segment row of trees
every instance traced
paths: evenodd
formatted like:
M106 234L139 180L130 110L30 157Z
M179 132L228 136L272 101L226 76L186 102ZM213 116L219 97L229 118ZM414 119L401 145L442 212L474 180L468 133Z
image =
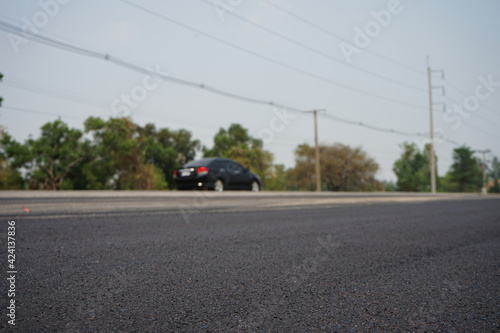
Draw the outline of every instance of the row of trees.
M204 157L219 156L233 159L244 165L249 166L251 170L259 175L266 190L315 190L314 170L315 160L315 148L305 144L299 145L295 151L296 159L295 167L287 170L283 165L273 163L273 156L271 152L264 150L262 140L250 136L247 130L238 124L233 124L227 129L220 129L214 138L214 145L212 149L203 148ZM330 146L320 145L320 151L322 182L325 190L334 191L366 191L383 190L383 184L375 179L375 175L379 168L377 163L359 148L353 148L340 144Z
M295 151L296 159L295 167L287 169L282 165L274 164L272 153L264 149L262 140L250 136L247 129L238 124L233 124L227 129L222 128L215 134L212 148L204 146L185 129L173 130L166 128L157 129L153 123L141 127L128 118L111 118L107 120L91 117L85 121L83 130L71 128L59 119L42 126L40 135L37 139L30 138L23 143L16 142L5 130L0 128L0 189L11 189L82 190L87 189L102 190L106 189L127 190L159 190L173 188L172 171L198 156L231 158L248 167L261 177L264 188L268 190L296 190L311 191L315 189L315 148L305 144L299 145ZM380 166L360 148L354 148L341 144L320 145L321 179L323 190L332 191L384 191L384 184L374 178ZM398 179L396 183L385 184L385 190L412 191L430 191L429 145L421 152L415 144L403 143L401 156L394 164L394 171ZM438 180L439 191L480 191L482 184L482 167L469 148L461 147L454 150L454 163L448 173ZM494 160L496 167L492 174L497 179L500 170L498 160Z
M233 159L248 167L261 177L264 188L270 190L314 190L314 148L304 144L296 148L296 167L286 170L283 165L274 165L272 153L264 149L262 140L249 135L248 130L237 124L233 124L227 129L221 128L214 137L212 148L202 146L199 140L194 139L189 131L182 129L174 131L166 128L158 129L151 123L142 127L134 123L128 118L111 118L107 120L91 117L84 122L84 130L70 128L60 119L42 126L40 135L37 139L30 138L23 143L15 141L4 129L0 129L0 189L11 189L80 190L87 189L102 190L106 189L127 190L159 190L173 187L172 174L174 169L195 158L197 154L206 157L224 157ZM374 178L379 166L360 149L338 144L331 146L320 146L324 190L339 191L358 191L383 190L383 185Z
M142 127L135 124L128 118L111 118L106 121L99 118L89 117L84 124L84 131L70 128L61 119L42 125L40 138L27 140L22 144L17 142L3 129L0 144L0 187L4 189L22 188L55 190L60 189L165 189L171 181L173 169L193 158L200 145L199 140L193 140L189 131L184 130L172 131L168 129L156 129L152 123Z
M379 168L378 164L364 152L359 148L354 148L341 144L330 145L332 146L319 145L321 183L324 190L333 191L370 191L383 190L383 184L374 178ZM305 144L298 146L295 152L296 156L296 164L295 168L288 170L286 174L289 189L296 190L306 190L313 191L315 188L315 148Z
M386 189L404 191L417 191L430 192L430 146L427 144L421 152L415 144L406 142L401 145L403 151L401 156L394 164L393 170L397 177L397 184L388 184ZM437 179L437 190L443 192L479 192L484 184L483 171L487 170L487 166L474 156L474 152L470 147L462 146L453 150L453 163L445 176ZM487 173L487 179L491 178L493 184L490 189L490 192L500 193L499 185L498 181L500 172L500 167L498 159L494 158L492 165L492 169Z

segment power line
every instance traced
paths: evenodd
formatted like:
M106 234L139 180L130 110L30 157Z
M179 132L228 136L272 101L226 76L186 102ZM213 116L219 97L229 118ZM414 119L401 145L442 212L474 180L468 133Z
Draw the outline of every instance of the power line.
M58 91L58 89L51 88L51 89L45 87L43 88L32 83L23 82L9 78L8 81L2 83L8 86L37 93L46 95L50 95L73 102L79 103L92 106L96 106L109 111L109 105L108 101L101 100L101 101L91 99L87 97L77 95L72 92L63 90ZM141 107L140 109L141 113L136 116L153 120L158 120L158 112L152 109L148 108ZM169 121L176 118L169 117ZM10 80L16 83L15 84L11 84ZM54 115L50 113L46 113L44 114ZM40 113L42 112L36 111L32 111L35 112ZM204 128L199 126L196 128Z
M266 32L300 47L334 61L343 65L348 66L354 69L368 74L384 80L422 92L426 93L426 90L419 87L414 86L401 81L395 80L383 75L349 64L344 61L322 51L312 47L279 33L264 26L247 19L233 12L229 11L227 13L246 23L254 26ZM213 3L208 0L199 0L202 2L209 5L213 6Z
M486 131L482 129L480 129L474 126L469 123L464 122L464 125L469 127L481 133L481 134L485 134L495 138L500 139L500 136L497 135L490 132Z
M79 96L70 92L59 89L55 89L46 87L47 86L42 87L34 84L8 78L5 82L2 82L4 85L19 89L27 90L33 92L46 95L51 95L61 99L69 100L69 101L100 107L104 107L110 104L108 101L101 100L97 100L82 96Z
M81 117L75 117L75 116L59 114L55 113L36 110L24 108L8 106L3 106L0 110L1 111L2 109L11 110L29 113L44 115L61 117L62 118L71 118L81 120L85 120L85 118ZM160 119L156 114L154 118L152 117L146 116L141 114L137 116L143 118L156 122ZM191 128L206 129L206 127L195 126L191 124L190 125ZM169 118L170 122L171 118ZM161 120L165 120L167 119L163 119Z
M123 2L144 12L176 25L223 44L258 58L282 67L325 82L338 87L357 92L361 94L388 101L414 108L424 109L422 106L416 105L392 98L382 96L360 89L343 84L317 74L312 73L287 64L245 48L224 40L198 29L194 28L163 15L128 1L129 0L120 0Z
M500 126L500 123L496 123L496 122L486 118L479 114L480 113L475 112L474 114L473 112L473 116L478 118L487 123L491 125ZM459 103L456 101L447 96L444 97L450 101L450 102L455 104L458 105L462 105L462 103Z
M447 79L444 79L445 82L451 87L458 92L466 96L470 96L472 94L468 93L467 93L451 82ZM482 107L496 116L500 116L500 114L496 111L492 109L485 105L482 105ZM456 103L460 105L462 103Z
M422 133L414 133L398 131L399 130L387 129L378 127L363 123L327 114L324 115L324 116L333 120L351 125L361 126L372 130L406 136L414 136L427 137L427 135ZM17 111L26 112L45 115L57 116L61 116L63 115L49 112L39 111L24 108L14 107L10 107L8 106L3 109L9 109ZM84 119L80 117L75 117L67 115L63 116L76 119ZM54 90L40 90L46 92L54 93ZM28 87L31 86L28 84L24 84ZM153 118L149 118L153 120ZM21 85L21 83L18 84Z
M325 114L326 118L351 125L355 125L367 128L372 130L389 133L407 136L414 136L427 137L427 135L423 133L414 133L406 132L378 127L360 122L347 119L327 114ZM59 95L57 91L52 89L45 89L35 86L31 84L20 82L15 80L9 79L17 84L6 84L9 82L3 82L5 84L13 86L17 88L31 90L39 93L52 94L60 98L68 99L73 102L77 102L85 104L94 104L98 106L103 106L97 104L100 102L95 102L87 98L85 98L88 102L83 102L78 100L74 100L69 93L69 91L67 95ZM53 113L33 110L24 108L14 107L3 107L6 109L10 109L18 111L34 113L47 115L62 116L59 114ZM64 115L67 117L78 119L83 119L83 118ZM84 97L75 96L82 100ZM222 94L226 92L221 91ZM153 117L149 119L154 120Z
M351 44L351 42L343 37L336 34L327 29L300 16L272 2L267 0L261 0L281 11L292 17L329 35L345 42ZM405 68L420 74L425 74L425 72L421 70L402 63L393 59L389 58L386 56L368 49L363 50L383 59L401 67Z
M272 101L265 101L234 93L229 92L201 83L196 83L183 79L160 73L155 73L150 70L125 61L115 57L79 47L45 36L39 33L35 34L30 31L25 31L18 27L4 21L0 20L0 30L14 33L19 35L28 34L34 39L44 44L74 53L90 57L107 60L123 67L131 69L138 72L163 78L170 81L188 86L200 88L219 94L238 99L260 104L273 105L273 106L286 108L292 111L302 112L307 110L300 109L275 103ZM356 91L378 98L383 99L415 108L422 108L422 107L408 103L381 96L336 83L320 76L316 77L336 85L340 85L348 89ZM145 10L153 15L163 17L163 16L145 9ZM316 76L317 75L304 72L308 75ZM301 72L302 70L289 67ZM131 4L141 9L142 7ZM282 66L289 66L284 64ZM200 33L204 34L201 30ZM195 28L193 31L197 31ZM243 48L241 50L247 50ZM126 0L121 0L125 2ZM188 27L188 29L193 29ZM218 40L215 36L214 38Z
M24 31L20 28L4 21L0 20L0 29L9 32L20 35L25 34L31 35L34 40L46 45L84 56L101 59L105 60L120 66L140 73L147 74L157 77L179 84L191 87L207 90L211 92L235 99L241 100L249 102L285 108L291 111L302 112L307 110L284 105L270 101L266 101L226 91L213 87L207 85L203 83L197 83L162 73L153 72L149 69L139 66L109 55L89 50L50 38L39 33L35 34L28 31Z
M64 115L50 112L39 111L35 110L17 107L7 106L2 106L2 109L8 109L16 111L31 113L36 114L47 115L61 117L63 116L67 118L70 118L82 120L84 118L80 117L77 117L68 115Z
M93 51L88 50L49 38L40 34L32 34L34 40L50 46L81 55L107 60L125 68L142 73L146 73L151 75L160 77L166 80L196 88L204 89L217 94L231 98L253 103L264 105L270 105L282 108L290 111L302 113L311 111L306 109L300 109L271 101L267 101L241 95L225 91L224 90L208 86L202 83L197 83L177 78L161 73L155 73L150 70L111 56L107 54L103 54ZM409 133L390 129L386 129L330 115L325 115L334 120L353 125L357 125L374 130L379 131L402 135L413 136L425 136L424 134L418 133ZM19 34L23 33L20 28L0 20L0 30L5 30ZM52 113L42 112L18 108L11 107L10 109L16 109L20 111L38 113L42 114L57 115ZM451 140L443 139L449 142Z
M375 131L396 134L406 136L416 136L421 137L428 138L428 134L417 132L407 132L386 128L384 128L363 123L364 122L350 120L343 118L331 115L332 114L322 114L321 116L329 119L348 124L367 128ZM438 138L442 140L455 145L459 145L458 143L452 140L442 137Z

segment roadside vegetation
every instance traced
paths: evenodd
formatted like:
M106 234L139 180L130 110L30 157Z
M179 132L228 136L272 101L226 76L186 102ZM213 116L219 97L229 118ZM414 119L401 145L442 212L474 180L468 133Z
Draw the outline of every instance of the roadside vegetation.
M61 120L46 123L37 138L30 138L21 143L13 139L4 128L0 128L0 189L63 190L164 190L173 188L172 171L185 163L199 157L224 157L233 159L248 167L261 177L264 189L278 191L286 190L301 191L311 191L315 189L315 148L303 143L295 148L295 167L287 169L284 165L274 164L273 154L264 149L262 140L250 136L247 129L239 124L232 124L226 129L222 128L215 134L211 147L205 146L186 129L157 128L153 123L141 127L128 118L111 118L107 120L91 117L84 122L83 130L71 128ZM429 192L429 145L420 151L416 144L406 142L401 145L402 154L394 163L393 170L397 177L396 183L383 183L375 178L380 165L359 147L352 147L338 143L331 145L320 145L321 181L323 191L402 191ZM483 165L469 147L462 146L453 151L453 164L444 177L438 179L438 192L479 192L483 184ZM500 192L499 185L500 163L496 157L487 173L490 192Z
M14 140L4 127L0 126L0 190L165 190L173 188L173 170L198 157L223 157L233 159L248 167L261 178L263 189L274 191L313 191L315 187L315 148L305 143L295 148L295 167L287 169L284 165L274 163L273 154L265 149L261 139L252 137L241 124L232 124L226 129L222 128L215 134L211 148L205 146L186 129L157 128L152 122L142 127L126 117L103 119L90 116L83 124L83 130L71 128L59 119L42 125L39 137L35 139L31 137L22 143ZM380 166L359 147L351 147L340 143L319 146L321 185L323 191L393 191L430 192L430 148L427 144L421 152L415 143L404 142L401 146L402 152L400 158L394 162L393 170L397 178L396 182L382 182L374 178ZM486 183L489 192L500 193L500 162L495 156L489 168L474 156L474 151L464 145L453 151L453 164L444 177L437 179L438 192L479 192ZM4 78L0 72L0 81Z

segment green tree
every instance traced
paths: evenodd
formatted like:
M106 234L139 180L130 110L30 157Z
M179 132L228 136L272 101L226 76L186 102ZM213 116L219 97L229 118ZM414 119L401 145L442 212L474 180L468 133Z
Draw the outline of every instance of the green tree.
M130 134L127 141L127 135L129 131L125 123L128 119L112 118L107 121L94 117L90 117L84 122L85 132L92 135L92 139L91 149L93 158L87 162L81 171L84 178L84 183L87 189L109 189L114 188L118 189L119 185L115 186L116 179L123 173L124 163L128 167L129 163L125 160L127 155L131 153L130 144Z
M145 155L145 162L154 165L162 172L168 184L173 184L172 174L174 169L194 159L196 152L200 148L200 144L198 140L193 140L190 132L184 129L173 131L166 129L156 130L154 124L148 124L144 127L139 129L139 134L140 146Z
M403 151L400 158L396 160L393 166L393 170L397 177L396 187L398 191L416 192L419 191L430 191L430 145L425 145L423 152L420 152L416 144L405 142L400 146ZM438 159L435 157L436 163Z
M159 132L164 131L170 135L170 139L172 146L178 154L177 160L179 165L182 165L194 159L197 151L201 150L201 143L197 140L192 138L192 133L184 129L180 129L176 131L170 131L165 129ZM166 134L164 137L168 137Z
M212 148L208 149L204 146L204 157L223 157L230 158L229 154L232 149L236 148L240 148L246 150L250 149L254 146L262 146L262 141L260 140L251 138L248 133L247 129L243 128L240 124L231 124L228 129L220 128L218 132L214 137L214 144Z
M500 162L498 158L494 157L493 159L489 176L493 181L493 186L490 187L489 190L490 193L500 193L500 186L499 182L500 176Z
M440 186L439 190L443 192L458 192L458 185L453 179L452 175L450 171L448 171L445 175L444 177L440 178Z
M60 120L45 124L40 137L36 139L29 138L24 144L18 143L0 127L0 189L22 188L25 182L30 189L139 189L143 190L158 189L166 189L172 176L172 171L177 167L193 159L200 145L198 140L193 140L190 132L183 129L176 131L165 129L157 130L152 123L140 128L128 118L111 118L107 120L90 116L85 122L85 132L91 136L93 140L84 139L82 131L70 128ZM20 169L26 176L26 180L22 179Z
M341 144L337 144L329 146L323 145L319 145L320 157L321 182L324 189L331 191L366 191L383 190L382 183L375 179L375 175L379 167L377 163L359 148L354 148ZM296 158L296 166L288 172L288 179L291 189L313 191L315 188L315 148L305 144L298 146L295 152Z
M500 160L496 157L494 157L492 161L491 168L489 173L489 177L496 179L499 179L500 177Z
M129 118L110 118L107 122L99 118L90 117L85 122L85 130L94 137L92 148L94 158L88 165L84 172L91 187L96 188L105 188L109 187L120 190L132 190L136 189L140 190L161 189L165 184L165 180L160 170L155 170L153 163L146 163L144 154L141 148L141 144L138 126L133 123Z
M12 137L6 132L4 128L0 127L0 189L4 190L19 189L23 189L24 181L19 170L22 164L16 163L14 157L17 152L22 153L27 151L27 149L12 139Z
M268 178L266 186L266 190L273 191L284 191L288 189L287 178L287 171L284 165L280 164L272 165L270 174Z
M17 167L21 167L26 169L30 188L35 189L59 190L69 172L79 163L83 160L87 152L89 144L88 140L82 140L82 131L75 129L70 129L65 123L60 120L47 123L41 127L41 136L36 140L31 138L27 140L24 145L11 141L7 149L8 156L13 159L13 165Z
M481 190L483 181L482 172L479 166L479 161L473 156L474 152L469 147L463 146L458 148L454 149L453 158L454 163L452 164L450 172L451 180L457 184L457 190L460 192L476 192Z
M183 129L172 131L168 129L156 129L155 124L147 124L143 127L136 125L128 118L111 118L106 121L99 118L90 117L85 123L86 132L93 136L92 148L94 157L82 171L90 188L136 189L148 190L155 189L164 189L172 185L172 173L174 169L194 158L199 145L199 140L193 140L190 132Z
M384 191L387 192L395 192L397 188L396 185L396 183L392 181L383 181L382 183L384 187Z
M499 179L494 179L493 181L494 181L493 185L490 189L489 187L489 193L500 193L500 186Z
M272 153L263 149L263 144L262 140L250 136L247 129L238 124L232 124L227 130L222 128L219 131L214 137L214 144L211 149L203 148L204 152L204 157L221 157L234 159L243 165L248 167L260 177L264 188L266 188L268 181L273 173L272 167L273 157Z

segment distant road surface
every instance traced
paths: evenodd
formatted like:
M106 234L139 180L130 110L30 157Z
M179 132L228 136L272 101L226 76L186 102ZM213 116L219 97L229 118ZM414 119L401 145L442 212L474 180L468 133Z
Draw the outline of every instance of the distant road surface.
M245 191L230 191L219 193L210 191L64 191L0 191L0 216L10 217L17 216L28 217L52 217L57 216L127 214L133 213L164 214L178 213L187 215L203 212L212 212L252 210L282 210L299 209L311 207L336 207L344 205L362 205L384 203L423 202L463 199L476 200L500 199L499 196L472 194L451 194L439 193L434 195L427 193L370 193L348 192L262 192L256 193Z
M37 332L434 332L500 332L500 196L462 195L332 193L159 192L0 192L0 255L2 259L0 331ZM9 288L6 247L8 223L16 220L16 327L8 324L6 295Z

